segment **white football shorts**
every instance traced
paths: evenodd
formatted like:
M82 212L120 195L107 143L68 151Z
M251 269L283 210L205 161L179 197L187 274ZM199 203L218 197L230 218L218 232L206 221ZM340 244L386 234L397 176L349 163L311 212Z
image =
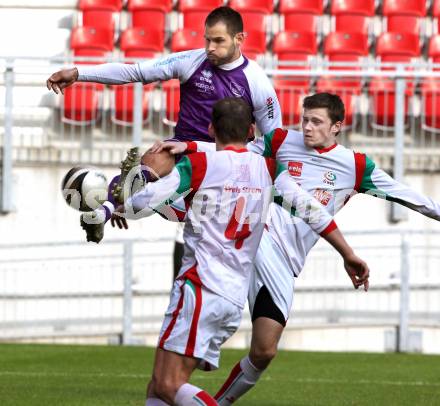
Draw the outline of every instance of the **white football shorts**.
M251 314L253 310L258 293L263 285L267 288L275 304L283 314L286 321L287 321L293 301L294 289L295 280L288 261L285 257L284 253L272 238L267 230L264 230L263 235L254 262L254 272L251 273L251 278L248 296L249 309Z
M211 370L219 368L220 347L239 327L242 315L242 309L231 302L203 287L187 279L176 279L171 294L170 304L166 312L163 324L160 333L158 347L170 351L187 356L201 359L198 368L204 370Z

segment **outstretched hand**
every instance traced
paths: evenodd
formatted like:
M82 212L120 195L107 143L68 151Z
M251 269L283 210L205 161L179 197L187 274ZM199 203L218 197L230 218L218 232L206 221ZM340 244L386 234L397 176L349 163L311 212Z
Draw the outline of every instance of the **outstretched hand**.
M182 154L186 151L187 147L187 144L183 142L175 141L156 141L153 145L148 151L148 152L153 153L158 153L166 150L167 151L173 155Z
M120 229L128 229L128 226L126 218L124 217L125 213L125 209L123 205L119 205L113 213L110 221L111 221L112 228L116 226Z
M78 72L77 68L73 68L69 69L66 69L56 72L49 77L46 83L48 90L53 90L57 94L61 93L64 94L64 89L69 86L73 84L78 78Z
M354 254L353 254L348 257L344 258L344 266L346 271L352 282L355 289L357 289L361 286L364 286L364 290L368 292L369 286L369 269L367 264L361 259Z

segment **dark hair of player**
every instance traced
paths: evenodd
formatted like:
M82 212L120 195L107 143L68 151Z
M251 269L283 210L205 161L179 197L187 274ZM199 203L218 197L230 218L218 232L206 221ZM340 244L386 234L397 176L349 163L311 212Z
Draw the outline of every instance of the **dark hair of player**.
M303 108L305 109L326 108L330 119L333 125L334 124L339 121L343 122L345 115L345 107L341 99L338 95L324 92L322 93L317 93L310 96L304 98L303 103Z
M225 23L227 31L230 36L233 37L238 33L243 32L243 21L240 13L229 7L223 6L224 7L219 7L210 12L206 18L205 22L205 26L211 27L220 22Z
M249 129L253 121L252 109L247 102L240 98L229 97L218 101L214 104L212 114L212 124L214 128L217 140L224 144L233 143L246 143L249 132Z

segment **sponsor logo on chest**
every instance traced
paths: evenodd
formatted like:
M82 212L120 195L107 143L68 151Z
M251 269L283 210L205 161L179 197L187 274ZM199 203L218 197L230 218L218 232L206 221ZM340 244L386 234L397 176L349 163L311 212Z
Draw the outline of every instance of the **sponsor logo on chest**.
M329 191L322 189L316 189L313 195L314 198L319 201L322 205L327 206L332 197L332 193Z
M322 182L324 183L331 186L335 186L336 178L336 174L332 171L325 171Z
M290 175L293 176L300 177L302 173L303 164L302 162L294 161L289 161L288 164L288 170Z
M201 71L201 75L199 77L199 81L194 82L196 87L197 87L200 92L211 93L216 90L215 89L212 80L213 73L209 70L205 70L207 69Z

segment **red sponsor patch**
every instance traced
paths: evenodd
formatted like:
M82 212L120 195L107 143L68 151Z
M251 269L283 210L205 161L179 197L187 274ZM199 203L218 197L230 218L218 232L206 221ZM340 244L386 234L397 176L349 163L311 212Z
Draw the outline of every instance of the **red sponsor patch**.
M291 176L301 176L303 164L302 162L290 161L288 163L288 170Z
M315 199L319 201L322 205L327 206L327 205L332 197L332 193L328 191L321 189L316 189L313 195Z

